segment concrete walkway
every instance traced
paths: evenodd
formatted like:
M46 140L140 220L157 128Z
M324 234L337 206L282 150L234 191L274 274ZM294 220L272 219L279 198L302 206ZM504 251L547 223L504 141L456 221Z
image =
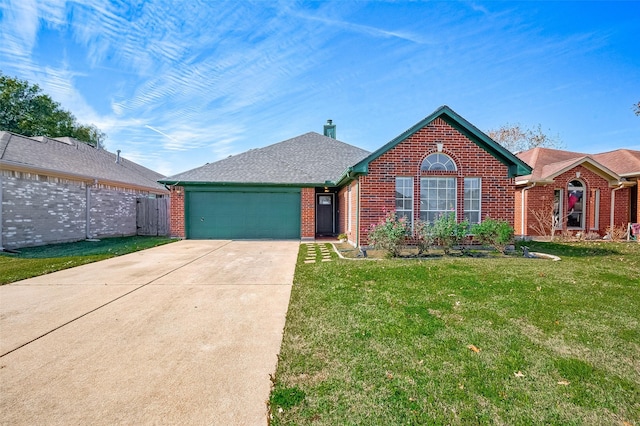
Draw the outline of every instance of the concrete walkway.
M168 424L265 425L267 400L281 342L299 243L295 241L202 241L186 240L0 287L0 423L5 424Z

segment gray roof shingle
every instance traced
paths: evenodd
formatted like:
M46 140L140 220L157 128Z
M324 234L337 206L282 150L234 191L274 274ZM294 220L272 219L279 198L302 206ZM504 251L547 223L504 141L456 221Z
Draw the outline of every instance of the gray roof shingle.
M0 165L18 167L49 170L64 174L68 174L91 179L106 180L140 188L144 188L156 193L164 193L168 191L157 181L164 176L121 157L120 164L116 163L116 155L103 149L97 149L84 143L67 138L54 139L43 137L31 138L0 130Z
M334 182L351 166L366 157L370 152L314 132L304 134L263 148L254 149L160 180L165 183L211 183L274 184L306 184L323 185L326 181Z

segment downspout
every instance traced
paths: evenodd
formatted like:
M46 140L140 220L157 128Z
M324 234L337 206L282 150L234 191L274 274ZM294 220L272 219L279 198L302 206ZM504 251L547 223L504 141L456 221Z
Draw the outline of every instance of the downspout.
M90 183L87 182L85 187L86 203L85 228L86 240L91 239L90 232Z
M624 188L624 183L619 183L619 185L617 188L613 188L611 192L611 196L610 215L610 232L613 233L614 225L615 203L615 192L623 188ZM609 235L612 237L613 239L613 235Z
M521 194L521 234L523 241L525 237L525 191L526 191L536 186L536 182L533 182L532 184L523 188Z
M361 247L360 242L360 185L361 183L359 178L355 181L357 182L356 205L356 237L357 247Z
M97 179L94 179L93 183L87 182L85 187L86 197L86 215L85 219L86 223L86 239L92 239L90 228L90 220L91 198L91 192L90 190L92 186L97 184Z

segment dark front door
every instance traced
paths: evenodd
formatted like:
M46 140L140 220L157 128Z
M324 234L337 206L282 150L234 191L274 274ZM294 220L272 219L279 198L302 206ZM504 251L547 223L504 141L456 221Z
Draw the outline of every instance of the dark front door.
M335 203L334 194L330 193L320 193L316 195L316 235L333 235L335 231L334 219L335 215Z

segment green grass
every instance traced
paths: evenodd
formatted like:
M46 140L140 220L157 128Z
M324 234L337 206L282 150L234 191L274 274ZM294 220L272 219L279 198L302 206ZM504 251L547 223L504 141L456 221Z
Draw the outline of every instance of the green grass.
M274 386L270 399L273 425L312 425L485 424L640 425L640 244L602 242L562 244L527 242L531 250L560 255L562 262L513 256L501 258L449 258L364 261L338 260L304 265L306 246L301 247Z
M137 236L133 237L120 237L103 239L99 241L83 241L71 243L55 244L37 247L19 249L19 254L0 253L0 284L5 284L97 261L145 249L175 241L166 237L146 237Z

